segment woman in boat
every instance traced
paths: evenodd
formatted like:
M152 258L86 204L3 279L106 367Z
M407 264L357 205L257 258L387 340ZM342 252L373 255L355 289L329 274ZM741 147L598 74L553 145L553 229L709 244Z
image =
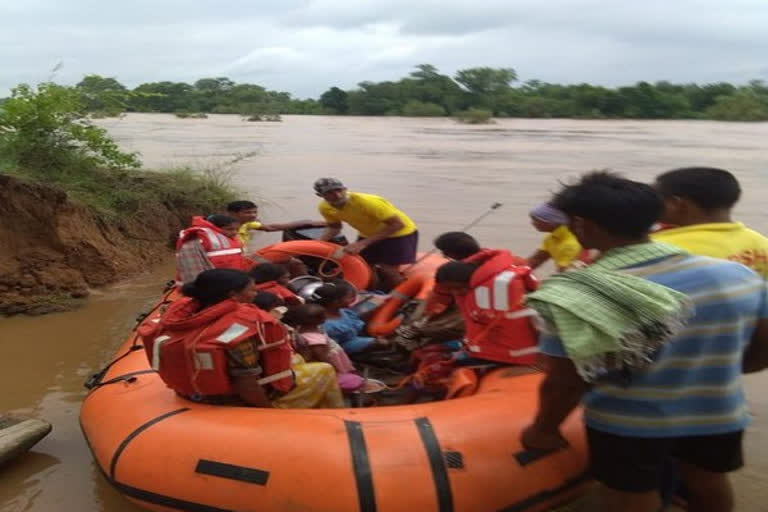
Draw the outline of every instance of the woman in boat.
M216 268L228 268L246 271L253 265L253 261L245 257L242 243L237 236L239 224L237 220L225 215L212 215L206 218L202 217L193 217L191 226L185 229L180 233L176 246L177 280L182 283L192 282L203 271Z
M272 316L252 304L256 290L252 279L245 273L231 269L211 269L203 272L182 288L185 298L175 301L157 322L147 322L139 329L150 361L165 383L183 397L194 401L219 404L246 404L258 407L292 408L341 407L343 403L333 367L326 363L307 363L293 352L284 326Z

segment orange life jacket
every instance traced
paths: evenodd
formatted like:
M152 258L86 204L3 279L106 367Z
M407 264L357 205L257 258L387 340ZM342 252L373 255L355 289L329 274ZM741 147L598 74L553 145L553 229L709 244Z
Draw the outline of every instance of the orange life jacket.
M183 244L193 239L197 239L203 246L206 256L215 268L227 268L248 271L254 263L245 257L243 243L237 238L230 238L217 227L200 216L192 218L192 226L181 231L177 240L176 248L177 252Z
M287 333L284 327L270 315L249 304L245 304L229 299L197 312L198 301L190 298L182 298L173 303L162 317L145 321L138 329L150 362L167 386L184 396L217 396L236 395L228 370L227 349L252 339L259 353L259 365L263 371L260 385L268 384L278 391L284 392L292 389L294 383L291 368L292 351Z
M466 329L465 340L465 350L474 357L491 361L514 364L534 364L538 350L537 336L529 317L533 315L533 311L523 306L524 293L535 290L538 286L538 282L531 272L530 267L520 264L520 258L505 250L492 250L486 249L462 261L469 263L480 263L479 268L473 273L470 283L471 291L457 301L463 315Z
M431 293L426 300L425 313L431 316L437 315L447 310L454 302L454 298L452 294L443 290L442 289L439 284L436 283ZM523 266L528 263L525 259L513 254L515 265ZM482 249L478 255L490 250L488 249ZM465 262L476 255L460 261Z
M256 284L255 286L257 290L271 293L284 300L287 305L297 305L305 303L300 297L287 288L274 281L268 281L268 282Z

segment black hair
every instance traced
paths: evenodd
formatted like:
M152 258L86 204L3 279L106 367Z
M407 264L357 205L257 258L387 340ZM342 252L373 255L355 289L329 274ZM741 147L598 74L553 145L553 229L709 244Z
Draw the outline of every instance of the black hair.
M741 194L741 189L738 181L733 174L723 169L704 167L688 167L673 170L663 173L656 178L656 190L665 197L677 196L688 199L704 210L729 209L733 207L739 199Z
M311 302L325 307L343 299L355 291L354 287L345 281L340 279L338 279L331 282L326 283L315 290L310 298Z
M293 327L316 325L322 324L326 318L326 313L324 308L320 304L312 303L308 303L290 307L283 316L281 320L284 323Z
M280 297L270 292L261 291L253 298L253 304L255 305L260 309L268 312L277 307L285 305L285 301Z
M257 206L254 202L246 200L239 200L228 203L226 208L228 212L238 212L249 209L257 208Z
M445 254L451 258L459 260L467 258L479 252L481 248L476 239L467 233L457 231L444 233L438 236L434 241L434 245Z
M288 274L288 270L284 265L273 263L260 263L252 268L249 272L249 274L256 284L267 283L265 282L275 281Z
M478 267L476 264L453 261L442 265L436 270L435 279L437 283L454 282L469 285L472 275Z
M182 293L186 296L191 297L199 301L202 309L214 305L227 299L232 292L237 292L241 291L251 284L252 280L246 273L233 269L225 269L212 269L201 272L194 281L186 284L182 288Z
M215 226L221 228L235 224L240 224L240 222L236 219L227 215L215 214L207 217L206 220Z
M551 204L562 211L571 218L580 217L590 220L612 235L633 238L638 238L646 235L653 224L659 220L663 210L663 203L659 194L649 185L623 178L613 172L599 171L583 175L575 185L564 185L555 196Z

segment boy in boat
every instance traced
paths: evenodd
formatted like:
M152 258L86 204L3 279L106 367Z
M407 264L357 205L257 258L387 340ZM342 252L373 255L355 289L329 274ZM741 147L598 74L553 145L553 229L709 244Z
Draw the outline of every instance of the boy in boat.
M768 277L768 238L732 220L732 210L741 196L741 188L736 178L726 170L704 167L690 167L669 171L656 177L655 188L664 198L664 212L661 219L663 223L677 226L656 232L651 236L655 241L664 242L680 247L694 254L736 261L750 267L764 277Z
M578 241L570 231L567 225L568 220L566 215L548 203L543 203L530 211L531 222L535 229L548 234L544 239L540 248L528 260L528 265L535 270L547 261L552 259L558 271L562 271L570 267L578 258L582 249Z
M734 496L726 473L742 467L742 433L749 421L740 374L768 368L768 298L764 280L750 269L736 263L691 255L678 247L649 241L648 231L662 214L663 202L652 187L605 172L586 174L577 184L564 186L552 202L569 217L569 226L584 248L600 250L602 257L590 267L554 275L527 297L527 305L537 311L544 332L539 341L542 367L547 375L540 386L538 411L531 426L522 432L522 443L529 449L548 451L567 446L558 428L583 399L592 474L604 485L602 511L655 512L660 509L659 483L668 457L675 457L688 490L690 509L699 512L732 512Z
M227 205L227 213L238 220L240 224L238 235L245 248L248 247L253 235L253 231L259 231L270 232L294 229L301 227L325 227L327 223L319 221L298 221L286 223L277 223L265 224L258 220L258 206L250 200L239 200L231 202Z
M447 263L438 268L435 278L437 287L444 293L451 293L462 315L466 331L460 363L468 364L475 360L488 361L505 364L529 365L535 363L537 351L536 333L529 321L532 311L523 307L524 294L536 288L537 283L529 268L509 251L485 249L466 259Z
M388 289L397 285L402 279L398 266L415 262L418 243L418 232L416 224L406 215L387 200L379 196L349 191L341 181L335 178L319 178L314 184L315 194L323 199L318 206L318 210L327 222L327 229L320 239L331 240L341 232L342 222L346 222L360 233L358 240L344 247L345 252L362 256L368 263L377 267L384 282L382 288Z
M427 344L444 342L459 339L464 336L464 320L451 291L444 289L438 282L424 304L422 313L414 315L417 319L398 328L396 342L410 351ZM445 257L455 261L465 261L490 255L493 251L482 248L476 239L467 233L457 231L443 233L434 240L434 245ZM510 256L516 265L526 266L526 261L504 250Z

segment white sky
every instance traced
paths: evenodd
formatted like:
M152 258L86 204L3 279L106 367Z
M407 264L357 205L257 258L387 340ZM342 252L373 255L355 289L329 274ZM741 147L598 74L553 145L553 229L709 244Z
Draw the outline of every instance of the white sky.
M477 66L514 67L522 80L537 79L562 83L586 82L613 86L630 84L639 80L689 82L727 81L741 84L753 78L768 79L768 0L645 0L639 3L627 0L291 0L135 0L123 2L104 0L0 0L0 97L19 82L35 83L49 79L53 68L62 63L54 78L61 83L75 83L88 72L113 77L131 88L143 82L166 80L191 82L202 77L228 76L237 82L257 83L271 89L291 92L295 97L315 97L331 86L353 88L359 81L397 79L407 74L416 64L430 63L451 76L458 69Z

